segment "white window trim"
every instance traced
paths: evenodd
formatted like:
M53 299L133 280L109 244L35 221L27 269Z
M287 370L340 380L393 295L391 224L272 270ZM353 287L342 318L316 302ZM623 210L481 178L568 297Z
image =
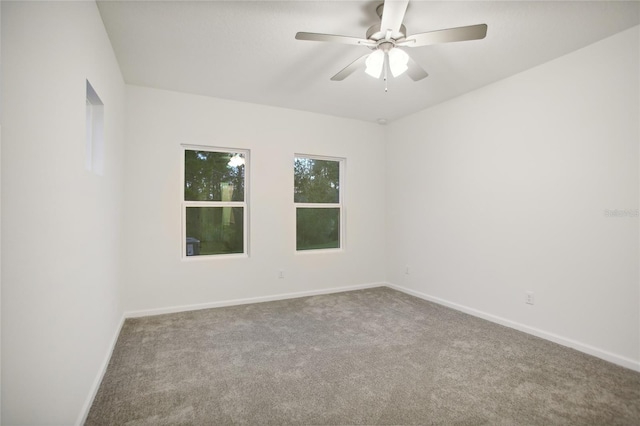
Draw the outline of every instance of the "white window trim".
M180 169L181 177L180 193L181 225L180 233L181 237L180 252L180 260L188 262L213 260L218 259L228 259L249 258L249 209L248 205L250 180L250 150L246 149L219 147L205 145L185 144L181 144L181 165ZM229 153L242 153L245 157L245 174L244 202L196 201L186 201L184 198L185 176L185 152L188 150L218 152ZM186 256L186 211L187 207L243 207L243 253L218 254L191 256Z
M294 217L293 230L294 239L293 244L295 255L311 255L322 254L341 253L346 251L346 234L345 230L346 216L346 210L344 201L345 197L346 167L346 157L335 157L294 153L292 164L295 163L295 158L306 158L316 160L334 161L339 163L339 174L340 179L339 198L338 203L299 203L293 202ZM297 208L340 208L340 213L339 248L298 250L297 247Z

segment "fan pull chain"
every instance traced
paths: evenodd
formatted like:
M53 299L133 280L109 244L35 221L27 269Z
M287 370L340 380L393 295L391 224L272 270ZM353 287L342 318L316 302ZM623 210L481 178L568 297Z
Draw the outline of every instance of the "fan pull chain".
M386 66L387 64L387 59L385 56L384 77L385 89L385 93L389 92L388 91L388 75L387 71L388 67Z

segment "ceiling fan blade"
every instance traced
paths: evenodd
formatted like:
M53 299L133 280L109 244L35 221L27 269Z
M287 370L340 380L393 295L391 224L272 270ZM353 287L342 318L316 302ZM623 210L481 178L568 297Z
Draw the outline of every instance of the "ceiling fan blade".
M384 3L381 21L380 31L386 35L391 30L391 37L394 37L399 31L403 21L409 1L407 0L386 0Z
M360 68L364 68L366 59L370 54L365 54L354 61L346 67L332 77L331 78L332 81L342 81L347 77Z
M405 40L397 44L398 46L417 47L442 43L455 42L480 39L485 38L487 31L487 24L479 24L476 25L446 29L411 35Z
M407 64L408 68L406 72L409 77L414 81L418 81L428 76L428 73L417 63L410 57Z
M375 46L375 44L368 40L354 37L343 36L337 35L325 34L302 32L298 32L295 37L298 40L320 41L325 42L330 42L353 45Z

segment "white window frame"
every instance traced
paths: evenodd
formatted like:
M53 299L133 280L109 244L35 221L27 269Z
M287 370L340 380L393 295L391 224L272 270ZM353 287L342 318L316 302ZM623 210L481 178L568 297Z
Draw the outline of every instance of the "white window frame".
M181 144L181 184L180 188L181 212L181 260L186 261L195 261L216 259L245 258L249 257L249 209L248 205L249 191L249 178L250 150L246 149L216 147L204 145ZM244 184L244 201L189 201L185 200L184 190L185 186L185 154L187 150L194 151L203 151L227 153L239 153L244 154L245 161ZM186 209L189 207L243 207L243 253L215 254L191 256L187 256L186 251Z
M344 200L345 199L346 163L346 158L342 157L336 157L295 153L291 164L295 164L295 158L303 158L315 160L333 161L339 163L339 196L338 203L298 203L294 201L294 243L295 253L300 255L344 252L346 248L345 226L346 220L346 212ZM297 250L297 208L339 208L340 213L339 224L339 240L340 248L315 249ZM294 178L295 168L292 175Z

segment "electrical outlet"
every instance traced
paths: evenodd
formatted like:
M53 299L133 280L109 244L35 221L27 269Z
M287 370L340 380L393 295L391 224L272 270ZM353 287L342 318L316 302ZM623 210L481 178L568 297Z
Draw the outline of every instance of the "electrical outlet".
M279 279L283 279L285 278L284 271L285 270L279 270L278 273L278 277Z
M526 291L525 294L525 303L532 305L534 305L534 293L531 291Z

